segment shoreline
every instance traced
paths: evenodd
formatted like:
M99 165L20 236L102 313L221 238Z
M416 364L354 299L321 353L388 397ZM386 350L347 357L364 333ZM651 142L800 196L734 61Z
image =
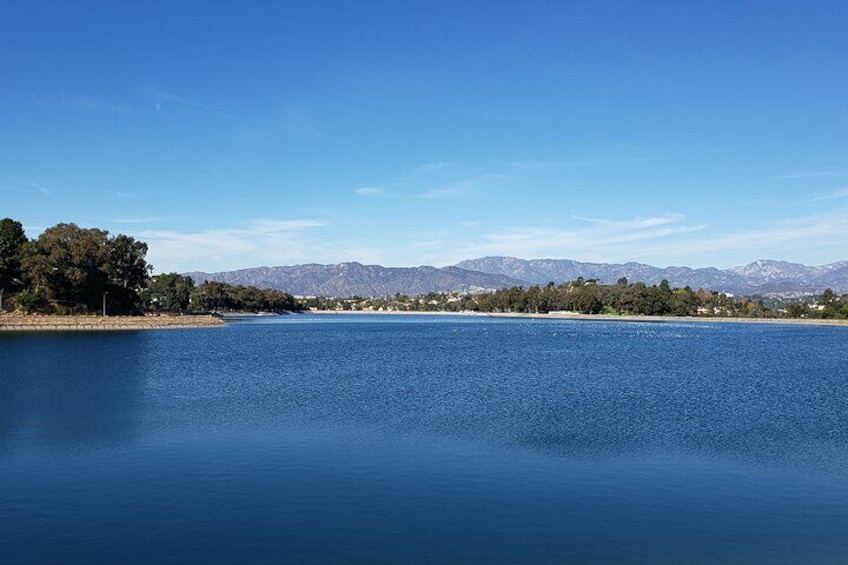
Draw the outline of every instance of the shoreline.
M0 318L0 332L77 331L127 331L224 327L227 320L211 315L173 315L104 317L93 315L73 315L69 316L1 313ZM848 320L818 319L746 318L713 317L586 314L558 312L544 314L524 313L510 313L422 311L315 310L301 313L318 315L439 316L482 317L524 319L623 322L680 323L762 324L848 327Z
M672 323L677 322L710 323L738 323L821 326L835 326L848 327L848 320L793 318L741 318L719 317L670 316L626 315L589 314L557 312L544 314L540 313L496 313L467 311L457 312L436 311L432 312L420 311L378 311L356 310L339 311L329 310L304 311L304 314L327 315L331 314L352 315L410 315L417 316L424 315L447 316L491 317L502 318L592 321Z
M225 323L212 315L158 316L123 316L105 317L93 315L72 315L68 316L28 314L14 314L2 313L0 317L0 332L66 331L128 331L170 329L180 329L222 327Z

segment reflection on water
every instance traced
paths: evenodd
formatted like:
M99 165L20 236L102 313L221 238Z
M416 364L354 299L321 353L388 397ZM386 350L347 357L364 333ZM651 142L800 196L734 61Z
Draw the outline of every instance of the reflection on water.
M0 335L0 482L10 486L0 498L0 539L16 562L123 560L129 551L138 561L241 560L308 562L430 562L843 563L848 555L848 403L845 328L505 320L461 318L296 316L205 330L103 334Z
M98 335L71 332L43 335L0 335L0 445L4 452L18 448L31 449L37 448L62 451L112 446L133 441L135 437L145 371L143 358L147 334L118 332Z

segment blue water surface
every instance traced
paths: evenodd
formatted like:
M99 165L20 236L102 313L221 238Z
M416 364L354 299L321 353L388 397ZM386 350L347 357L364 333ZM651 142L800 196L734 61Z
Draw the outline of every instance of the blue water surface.
M293 315L206 329L95 333L0 334L0 561L5 563L92 562L196 563L693 563L848 563L848 328L743 324L609 322L462 317Z

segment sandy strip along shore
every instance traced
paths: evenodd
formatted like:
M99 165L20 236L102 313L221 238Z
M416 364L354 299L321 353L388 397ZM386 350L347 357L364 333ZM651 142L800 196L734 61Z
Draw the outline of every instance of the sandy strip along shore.
M89 331L122 330L179 329L224 326L223 322L214 316L206 315L170 316L117 316L113 317L89 316L22 315L18 314L0 314L0 331Z
M658 322L673 323L677 322L712 323L742 323L800 325L837 326L848 327L848 320L781 318L738 318L701 316L697 317L688 316L668 316L585 314L558 312L544 314L522 313L447 312L439 311L434 312L414 311L361 311L307 311L306 314L327 314L360 315L366 314L381 315L426 315L449 316L467 316L513 318L600 321L633 322Z

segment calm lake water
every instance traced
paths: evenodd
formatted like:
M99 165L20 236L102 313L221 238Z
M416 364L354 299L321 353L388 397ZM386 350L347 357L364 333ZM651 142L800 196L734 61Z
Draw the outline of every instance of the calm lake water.
M4 563L216 563L636 563L848 564L848 328L738 324L642 323L442 317L300 316L257 320L216 329L102 333L0 334L0 560Z

